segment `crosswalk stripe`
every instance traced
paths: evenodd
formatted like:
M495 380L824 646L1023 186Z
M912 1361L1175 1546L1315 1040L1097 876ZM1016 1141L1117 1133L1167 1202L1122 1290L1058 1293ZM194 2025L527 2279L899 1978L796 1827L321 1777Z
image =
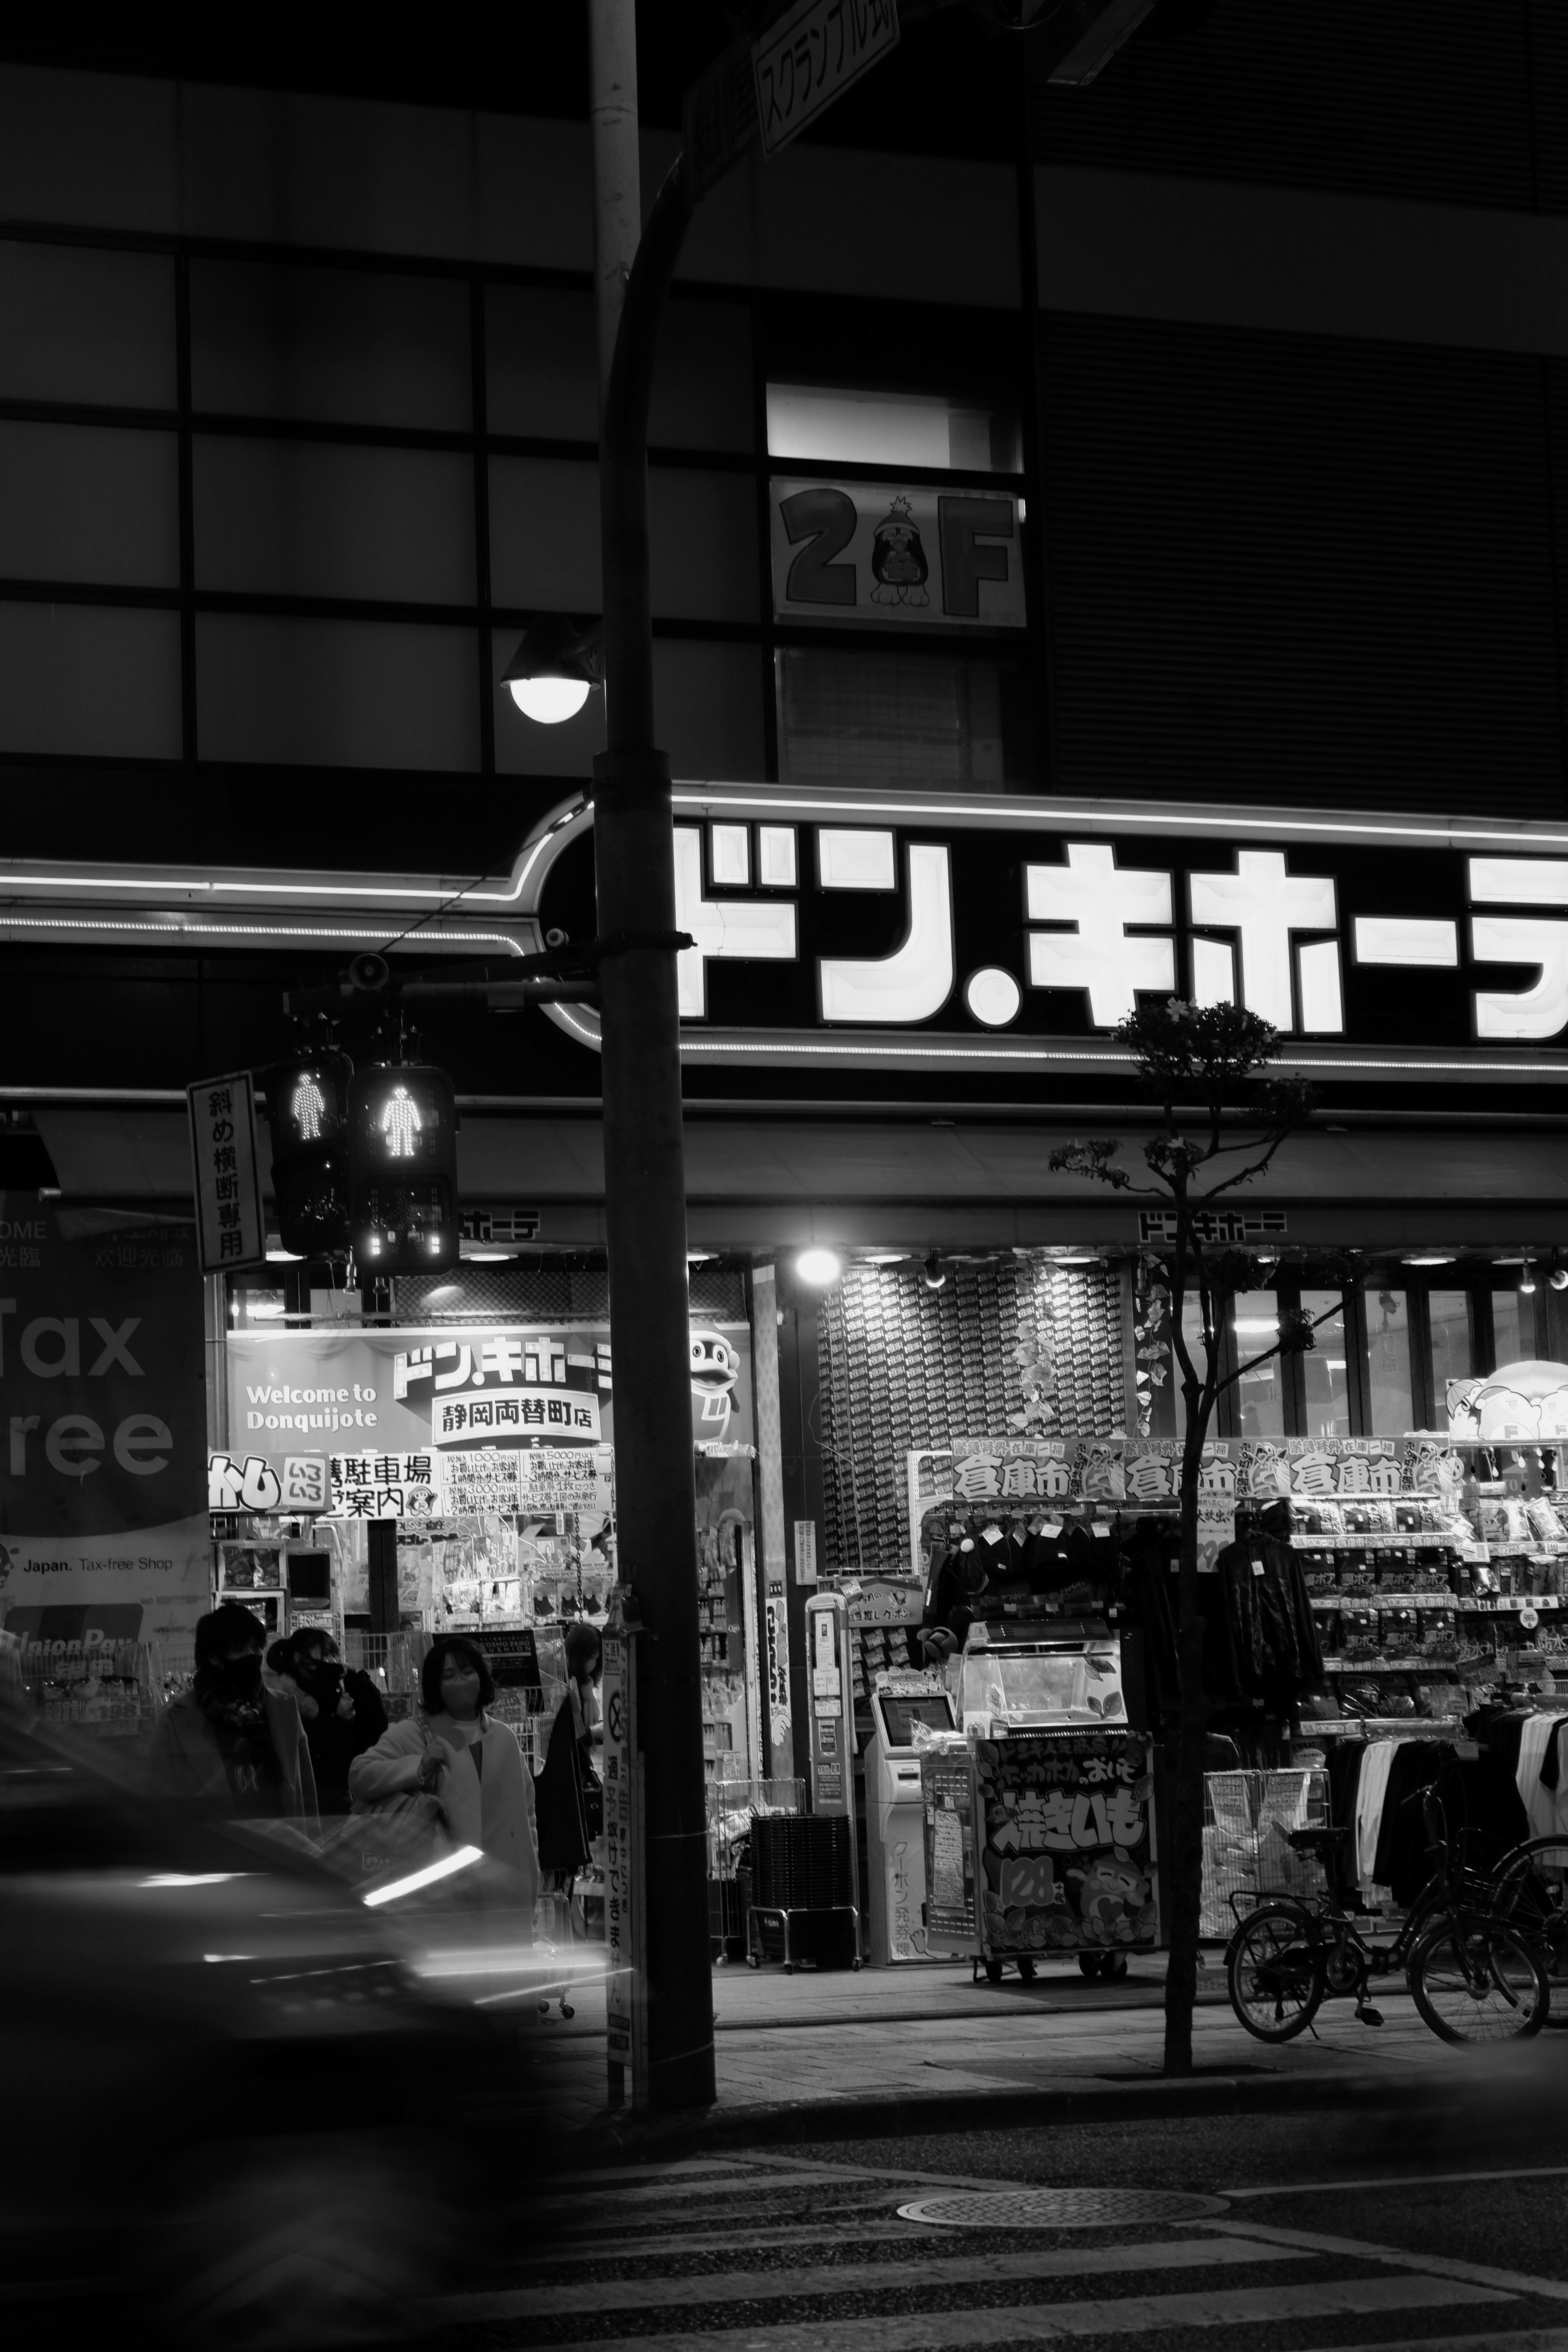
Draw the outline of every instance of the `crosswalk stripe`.
M1512 2330L1446 2336L1422 2336L1415 2346L1407 2338L1373 2344L1311 2347L1311 2352L1568 2352L1568 2330L1549 2328Z
M1467 2261L1332 2234L1244 2222L1227 2218L1221 2226L1227 2235L1253 2238L1274 2245L1392 2264L1444 2277L1568 2303L1568 2281L1470 2263Z
M559 2237L550 2250L510 2258L509 2269L537 2269L591 2257L597 2263L649 2253L698 2252L734 2253L737 2242L735 2228L711 2233L665 2231L650 2235L625 2238L599 2231L591 2237ZM895 2242L910 2244L929 2242L930 2232L921 2225L896 2221L845 2221L838 2224L805 2224L760 2229L745 2224L744 2242L747 2249L771 2245L845 2245Z
M1468 2184L1520 2179L1556 2178L1568 2175L1568 2167L1533 2167L1415 2175L1228 2187L1215 2191L1230 2199L1247 2200L1293 2196L1305 2193L1363 2190L1381 2191L1394 2188Z
M710 2330L689 2330L590 2339L593 2352L947 2352L948 2347L988 2347L1000 2340L1047 2342L1066 2337L1193 2327L1260 2326L1330 2316L1516 2301L1500 2290L1417 2276L1268 2285L1244 2289L1201 2289L1166 2294L928 2313L910 2313Z
M844 2186L847 2181L871 2182L879 2177L872 2168L854 2174L842 2168L813 2168L796 2171L746 2174L721 2181L707 2177L650 2181L615 2193L614 2202L618 2210L631 2204L711 2196L716 2189L745 2190L748 2194L824 2185ZM536 2210L548 2210L576 2198L578 2191L570 2188L535 2200Z
M562 2176L569 2186L612 2186L630 2182L706 2177L723 2175L742 2179L759 2169L758 2158L716 2158L672 2160L666 2162L598 2168Z
M1242 2241L1181 2240L1136 2245L1058 2247L1036 2253L992 2252L971 2256L918 2257L895 2263L852 2262L818 2267L610 2281L472 2294L448 2298L437 2308L443 2321L490 2322L514 2318L766 2301L892 2289L901 2293L921 2288L1053 2277L1100 2276L1107 2272L1170 2271L1307 2260L1308 2256ZM671 2255L683 2250L684 2241L662 2241Z

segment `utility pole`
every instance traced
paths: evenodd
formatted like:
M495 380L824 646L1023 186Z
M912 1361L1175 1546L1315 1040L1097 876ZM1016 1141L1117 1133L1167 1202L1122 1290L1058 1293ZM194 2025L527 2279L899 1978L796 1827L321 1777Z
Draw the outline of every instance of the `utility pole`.
M595 761L595 845L599 934L606 1222L610 1277L619 1579L637 1594L637 1723L642 1978L635 1991L642 2029L632 2088L636 2105L657 2110L710 2105L715 2095L697 1580L681 1079L676 969L673 832L669 761L655 746L646 450L653 354L660 309L690 210L678 164L640 240L634 0L591 0L591 43L601 400L601 507L607 748Z

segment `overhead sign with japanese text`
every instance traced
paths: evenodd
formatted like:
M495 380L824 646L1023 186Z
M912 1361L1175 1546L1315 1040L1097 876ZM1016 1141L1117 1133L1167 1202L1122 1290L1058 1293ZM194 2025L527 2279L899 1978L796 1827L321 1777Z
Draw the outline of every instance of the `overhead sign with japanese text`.
M254 1082L248 1070L196 1084L187 1088L201 1270L207 1273L235 1270L264 1263L266 1237L258 1156Z
M221 1507L279 1510L287 1505L243 1499L298 1486L300 1456L316 1450L329 1456L334 1516L415 1517L486 1512L603 1517L612 1509L614 1417L609 1329L604 1324L233 1332L228 1338L229 1485L240 1499ZM693 1318L690 1338L693 1443L754 1442L749 1330L743 1324Z
M1117 1071L1131 1058L1109 1034L1140 1001L1175 994L1205 1005L1234 1001L1264 1016L1281 1033L1280 1060L1310 1075L1338 1071L1385 1079L1568 1076L1568 834L1469 831L1448 822L1178 808L1163 811L974 795L963 801L881 791L825 798L781 786L676 786L676 922L694 941L678 959L685 1055L703 1064L988 1067L1013 1072ZM552 919L550 870L592 818L585 807L540 841L531 877L542 919ZM583 1044L598 1045L597 1015L587 1006L552 1005L549 1015Z
M760 35L752 48L758 127L765 153L772 157L817 119L846 89L898 44L900 34L896 0L798 0Z
M1010 493L879 483L775 478L771 485L773 571L776 617L840 625L858 621L898 626L1022 628L1026 621L1018 499Z

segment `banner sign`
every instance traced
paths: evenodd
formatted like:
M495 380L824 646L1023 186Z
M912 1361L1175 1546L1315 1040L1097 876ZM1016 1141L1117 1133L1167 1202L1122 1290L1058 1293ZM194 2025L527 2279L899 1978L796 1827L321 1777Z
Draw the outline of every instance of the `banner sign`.
M479 1513L540 1515L565 1512L605 1518L613 1513L613 1449L601 1445L593 1447L542 1446L521 1450L442 1448L437 1454L443 1511L453 1516Z
M898 626L1024 627L1026 619L1018 501L1012 493L946 491L913 485L774 478L770 486L775 616L839 626L859 621Z
M973 811L912 792L864 790L838 814L808 789L705 783L675 787L677 922L695 941L680 957L680 1005L705 1067L823 1059L843 1066L1110 1072L1131 1058L1107 1034L1150 996L1243 1004L1276 1026L1285 1067L1396 1083L1568 1078L1568 841L1514 828L1505 835L1457 821L1193 807L1065 810L1061 800L973 794ZM970 547L999 567L973 583L975 610L956 614L938 491L779 479L773 484L773 559L777 613L827 623L1023 620L1015 583L1019 543L1002 528L1010 499L979 498L998 518ZM542 922L554 921L552 866L592 820L587 807L528 845L530 888ZM1215 1231L1250 1241L1278 1233L1266 1210L1240 1203L1215 1212ZM597 1042L597 1018L561 1005L546 1010L579 1044ZM1139 1203L1149 1240L1169 1238L1164 1209Z
M300 1516L324 1514L332 1507L333 1490L328 1458L324 1454L286 1454L276 1463L258 1454L234 1454L222 1450L209 1452L207 1507L210 1512Z
M986 1951L1033 1952L1152 1949L1158 1942L1152 1791L1149 1750L1142 1736L1131 1733L1068 1733L980 1741L974 1752L976 1831L984 1823L979 1874Z
M567 1477L561 1451L614 1446L615 1424L608 1324L479 1324L471 1328L317 1328L313 1331L231 1331L228 1335L228 1427L234 1461L259 1456L281 1470L284 1458L315 1447L360 1461L435 1453L435 1483L444 1475L446 1454L534 1450L549 1460L535 1473L517 1473L528 1485L521 1507L549 1507L542 1496L552 1477ZM743 1323L693 1319L691 1326L691 1435L695 1445L712 1440L755 1444L750 1332ZM447 1421L447 1406L462 1406L462 1421Z
M924 1584L932 1547L946 1550L950 1522L992 1508L1001 1517L1049 1517L1053 1508L1092 1504L1130 1511L1172 1506L1181 1497L1184 1442L1179 1438L1037 1439L964 1437L946 1448L913 1449L905 1456L910 1532L910 1578ZM1417 1432L1396 1438L1215 1439L1204 1446L1200 1476L1200 1543L1206 1526L1211 1551L1233 1539L1236 1507L1289 1497L1391 1497L1456 1490L1464 1472L1441 1436Z
M646 2064L646 1976L643 1964L640 1885L642 1845L641 1793L636 1727L635 1664L630 1638L621 1630L617 1612L604 1633L601 1698L604 1736L604 1795L606 2051L609 2063L640 2074Z
M924 1821L928 1937L973 1940L978 1933L974 1805L971 1759L963 1757L928 1756L921 1762Z
M254 1266L265 1263L266 1232L262 1211L253 1078L247 1070L190 1087L187 1091L192 1143L200 1265L205 1273Z
M205 1474L206 1451L201 1271L190 1226L78 1234L83 1213L40 1203L32 1192L0 1195L0 1226L17 1246L0 1277L0 1367L10 1438L0 1454L0 1608L7 1629L27 1639L153 1639L186 1632L207 1606L211 1565Z

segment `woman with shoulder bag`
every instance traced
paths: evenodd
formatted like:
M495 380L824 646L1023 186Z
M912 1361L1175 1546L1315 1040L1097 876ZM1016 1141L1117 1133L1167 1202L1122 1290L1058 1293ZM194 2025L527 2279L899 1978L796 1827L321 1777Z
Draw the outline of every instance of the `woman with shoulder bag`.
M349 1790L356 1810L371 1810L393 1799L424 1793L435 1798L443 1828L454 1844L478 1847L514 1880L516 1899L531 1915L541 1884L531 1782L514 1733L485 1714L495 1686L483 1652L460 1635L437 1637L421 1665L421 1716L393 1726L349 1767Z

